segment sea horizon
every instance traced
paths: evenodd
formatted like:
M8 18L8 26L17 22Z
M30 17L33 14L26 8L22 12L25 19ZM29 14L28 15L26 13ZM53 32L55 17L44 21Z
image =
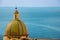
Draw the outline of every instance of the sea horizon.
M29 38L60 38L60 7L17 7L17 9L19 12L19 19L23 21L25 23L28 33ZM15 9L15 7L0 7L0 28L1 26L0 31L0 35L3 37L6 27L7 24L12 20L13 20L13 16Z

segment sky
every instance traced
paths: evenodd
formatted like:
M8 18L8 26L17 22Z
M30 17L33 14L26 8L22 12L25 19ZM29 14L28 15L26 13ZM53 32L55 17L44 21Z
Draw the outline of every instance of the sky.
M60 7L60 0L0 0L0 8L1 6L4 7L17 7L15 6L22 7L20 6L25 7Z

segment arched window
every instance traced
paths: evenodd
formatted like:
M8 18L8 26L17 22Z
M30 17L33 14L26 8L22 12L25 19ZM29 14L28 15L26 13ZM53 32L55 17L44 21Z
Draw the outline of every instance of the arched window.
M26 40L26 38L21 39L24 40Z

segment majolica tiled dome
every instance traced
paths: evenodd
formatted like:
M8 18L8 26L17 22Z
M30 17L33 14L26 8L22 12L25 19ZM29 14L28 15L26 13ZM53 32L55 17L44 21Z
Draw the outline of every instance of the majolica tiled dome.
M25 24L20 20L19 21L18 14L17 8L14 13L14 19L7 25L6 30L4 35L8 36L9 37L18 37L23 36L27 36L27 32Z

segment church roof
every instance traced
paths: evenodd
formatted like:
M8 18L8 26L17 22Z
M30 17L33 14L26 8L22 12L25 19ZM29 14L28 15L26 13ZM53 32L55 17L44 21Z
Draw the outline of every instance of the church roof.
M13 36L22 36L27 35L27 32L25 24L20 20L17 18L14 18L7 26L5 32L5 34L4 35L12 37ZM18 14L18 11L16 9L14 13L14 15L16 17L19 15L15 15L16 14Z

